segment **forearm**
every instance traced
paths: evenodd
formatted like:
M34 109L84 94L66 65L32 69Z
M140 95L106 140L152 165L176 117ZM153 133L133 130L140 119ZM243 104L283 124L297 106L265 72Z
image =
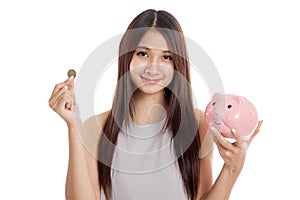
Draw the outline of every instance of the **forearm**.
M69 127L69 159L67 176L66 183L66 199L71 200L83 199L96 200L96 192L95 192L91 182L85 156L85 150L77 134L75 127Z
M204 195L201 199L202 200L228 200L230 196L232 189L241 171L242 170L238 169L234 170L229 168L224 165L220 173L212 187L209 192Z

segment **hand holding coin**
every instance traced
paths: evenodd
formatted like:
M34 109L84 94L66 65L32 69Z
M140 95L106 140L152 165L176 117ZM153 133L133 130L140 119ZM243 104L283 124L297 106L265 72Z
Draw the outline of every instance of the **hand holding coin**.
M75 100L73 92L74 84L74 79L76 76L76 71L72 69L70 69L67 74L68 75L68 79L63 82L56 84L51 95L49 99L49 106L65 120L69 125L74 124L74 120L73 107Z

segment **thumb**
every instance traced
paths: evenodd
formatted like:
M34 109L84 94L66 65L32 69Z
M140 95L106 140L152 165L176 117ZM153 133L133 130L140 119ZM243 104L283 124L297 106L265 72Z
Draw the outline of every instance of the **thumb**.
M74 79L73 78L69 78L68 90L72 91L73 93L74 85Z

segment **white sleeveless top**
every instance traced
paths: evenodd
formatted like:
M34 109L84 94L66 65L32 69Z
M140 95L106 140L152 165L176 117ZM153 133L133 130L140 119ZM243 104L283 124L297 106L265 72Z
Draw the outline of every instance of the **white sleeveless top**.
M131 122L127 128L123 123L118 139L117 146L116 146L113 159L111 172L112 184L112 200L186 200L188 199L186 194L174 150L174 148L169 131L161 131L164 126L166 120L166 116L162 121L156 123L139 125ZM102 194L100 198L104 198Z

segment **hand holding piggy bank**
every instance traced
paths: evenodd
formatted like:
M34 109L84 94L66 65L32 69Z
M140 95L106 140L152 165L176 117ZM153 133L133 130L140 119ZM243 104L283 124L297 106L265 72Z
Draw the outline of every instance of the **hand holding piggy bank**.
M205 112L205 119L208 125L213 127L217 129L224 137L231 138L235 138L231 130L235 130L240 135L245 138L251 135L257 125L258 119L258 115L255 106L244 97L231 94L224 94L216 93L212 98L212 99L207 106Z

